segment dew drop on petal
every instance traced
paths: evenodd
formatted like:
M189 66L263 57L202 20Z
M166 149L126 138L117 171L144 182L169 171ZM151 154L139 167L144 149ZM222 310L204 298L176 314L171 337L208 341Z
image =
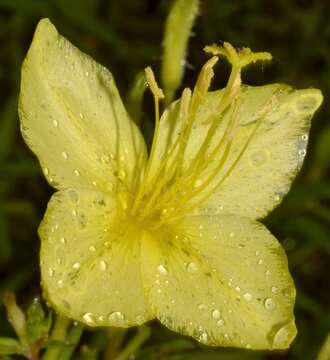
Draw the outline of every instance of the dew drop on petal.
M74 172L74 173L78 178L80 175L80 174L79 170L75 169Z
M192 262L191 262L187 264L187 271L190 273L196 273L198 270L198 265L196 263Z
M219 319L217 322L217 326L219 326L219 327L224 325L224 320L223 319Z
M61 278L60 280L58 280L57 284L58 288L63 288L64 286L64 282Z
M81 266L82 265L78 262L75 262L72 266L72 268L78 270Z
M49 175L49 169L48 168L44 168L44 173L46 176Z
M64 151L61 153L61 154L65 161L66 160L68 159L68 153Z
M252 294L248 292L246 292L243 296L243 298L247 301L251 301L252 299Z
M102 271L106 271L107 267L107 265L106 261L102 260L101 260L99 265L100 265L101 272Z
M274 286L271 288L272 293L274 293L274 294L278 292L278 288Z
M212 311L212 318L215 319L219 319L220 317L220 311L217 309L216 309Z
M54 270L51 268L49 268L48 271L48 275L51 277L53 277L54 273Z
M93 314L91 313L85 313L83 316L83 320L89 325L94 325L95 323L95 318Z
M160 264L157 268L158 272L160 275L165 275L163 276L167 275L168 272L164 265Z
M63 236L62 238L61 236L60 241L63 245L66 244L66 240Z
M125 317L124 316L121 312L117 311L113 312L108 316L108 318L111 322L112 321L117 322L121 322L123 321Z
M270 311L275 309L276 306L274 301L272 300L274 299L268 298L266 300L265 298L264 305L265 309Z
M58 121L57 120L53 120L53 122L52 122L54 127L58 127Z
M90 246L89 249L90 252L95 252L96 250L97 249L93 246Z

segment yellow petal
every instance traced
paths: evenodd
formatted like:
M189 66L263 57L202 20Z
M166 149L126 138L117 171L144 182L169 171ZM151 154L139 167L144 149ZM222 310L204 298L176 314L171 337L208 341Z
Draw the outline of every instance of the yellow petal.
M68 317L85 323L91 326L114 326L125 327L140 324L150 319L151 315L146 307L140 271L140 249L139 232L131 227L129 223L121 223L120 218L120 211L115 202L112 198L100 192L72 188L55 193L48 205L48 209L39 229L39 233L42 241L41 248L41 272L43 288L47 299L57 311Z
M322 102L322 95L318 89L294 90L285 85L274 84L260 87L243 86L239 95L237 109L230 125L230 115L235 111L227 111L222 115L215 112L215 106L221 102L223 90L209 93L197 111L185 150L181 177L177 177L175 183L175 187L184 191L185 200L180 199L179 204L171 204L175 207L180 206L182 211L197 208L204 214L235 214L255 219L262 218L279 203L288 190L293 178L301 166L305 155L311 118ZM180 112L180 102L173 104L163 116L160 122L159 139L160 139L151 173L155 174L160 163L176 164L179 146L173 147L183 132L183 119ZM213 121L218 123L202 157L199 153ZM199 169L195 171L194 164L199 160ZM212 151L218 146L218 151L212 156Z
M49 182L58 189L74 186L94 187L111 190L119 181L129 187L137 178L137 173L143 168L146 157L146 151L144 141L138 129L128 116L110 72L87 55L81 52L58 33L56 29L48 19L44 19L39 22L31 47L23 64L19 108L23 136L30 147L40 160L45 174Z
M191 216L183 219L181 223L168 225L160 232L143 236L143 276L149 300L160 321L171 329L192 336L202 343L219 346L231 346L256 349L283 349L288 347L296 334L293 312L295 293L294 285L288 270L286 255L278 242L263 225L247 218L232 216Z

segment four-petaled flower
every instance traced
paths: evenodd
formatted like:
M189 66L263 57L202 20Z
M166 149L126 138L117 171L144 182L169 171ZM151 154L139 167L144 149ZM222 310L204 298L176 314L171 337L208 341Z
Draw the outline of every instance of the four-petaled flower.
M286 255L279 243L257 219L261 219L279 203L288 190L292 179L300 167L305 155L311 116L321 104L322 96L317 89L295 90L283 83L252 87L241 84L241 69L250 63L271 58L268 53L254 53L247 49L237 51L227 42L222 47L210 46L204 49L213 55L202 68L193 91L185 88L179 100L170 105L159 120L159 101L163 96L150 68L146 68L146 78L155 100L155 132L149 157L141 133L124 108L112 76L108 70L80 51L59 34L48 19L39 22L33 42L23 65L19 110L23 136L40 161L44 173L50 184L58 190L49 202L47 211L40 227L42 284L46 298L58 312L92 326L108 326L129 327L157 318L168 328L192 336L204 344L264 349L287 348L296 334L293 312L295 289L288 270ZM220 56L231 62L232 70L226 88L209 92L214 66Z

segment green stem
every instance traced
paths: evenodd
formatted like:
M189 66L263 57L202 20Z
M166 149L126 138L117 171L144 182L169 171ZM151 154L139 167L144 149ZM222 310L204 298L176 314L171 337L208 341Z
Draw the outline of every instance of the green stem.
M125 349L123 349L120 353L115 359L116 360L126 360L137 351L148 338L150 336L151 332L150 328L149 327L144 325L145 326L140 326L137 331L137 332L133 338L128 344Z
M77 323L72 325L74 326L71 328L66 340L66 346L62 352L61 356L61 360L70 360L79 342L82 335L84 329L84 325L81 323Z
M53 328L49 345L42 358L42 360L59 360L62 352L64 348L67 332L70 322L67 318L57 315L54 327Z
M107 348L104 356L104 360L111 360L115 359L121 348L123 342L125 338L127 332L127 328L116 328L110 327L107 332L109 337L108 347Z

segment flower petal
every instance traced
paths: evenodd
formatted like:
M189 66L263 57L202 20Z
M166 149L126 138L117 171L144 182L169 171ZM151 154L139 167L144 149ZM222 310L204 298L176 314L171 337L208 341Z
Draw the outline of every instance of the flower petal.
M39 233L42 241L41 248L41 272L43 289L48 300L55 308L59 312L69 317L86 323L91 326L116 326L125 327L140 324L148 320L152 317L146 307L140 271L140 244L138 231L120 221L120 214L114 199L100 192L72 188L55 193L48 205L48 209L39 229ZM132 307L132 298L135 303Z
M201 342L210 345L232 346L259 349L282 349L287 348L296 334L293 312L295 293L294 285L288 270L286 255L279 243L262 224L246 218L229 216L192 216L184 218L181 223L166 227L159 233L145 235L143 243L143 275L147 294L157 316L163 324L173 330L192 336Z
M80 51L58 33L56 29L48 19L43 19L39 23L30 49L23 65L19 106L22 133L27 143L39 159L49 182L58 189L75 186L94 187L112 189L120 182L129 186L137 178L136 174L144 165L147 155L144 140L138 129L130 119L124 107L112 76L108 70Z
M305 155L311 118L322 102L322 95L318 89L294 90L285 85L274 84L260 87L242 86L237 112L237 126L231 132L226 133L231 111L221 114L214 113L216 106L221 100L223 90L209 93L197 112L186 146L181 180L176 179L175 186L187 194L185 208L199 208L203 214L234 214L256 219L266 216L281 200L288 190L293 178L301 166ZM171 106L160 121L159 142L155 157L156 161L152 168L154 174L161 159L162 163L171 152L172 164L176 162L178 151L170 151L172 146L183 132L179 108L181 103L177 102ZM200 166L194 175L194 163L213 120L219 122L210 141L204 158L200 156ZM222 144L215 156L209 156L222 139ZM211 179L205 186L207 179ZM198 191L199 186L203 191Z

